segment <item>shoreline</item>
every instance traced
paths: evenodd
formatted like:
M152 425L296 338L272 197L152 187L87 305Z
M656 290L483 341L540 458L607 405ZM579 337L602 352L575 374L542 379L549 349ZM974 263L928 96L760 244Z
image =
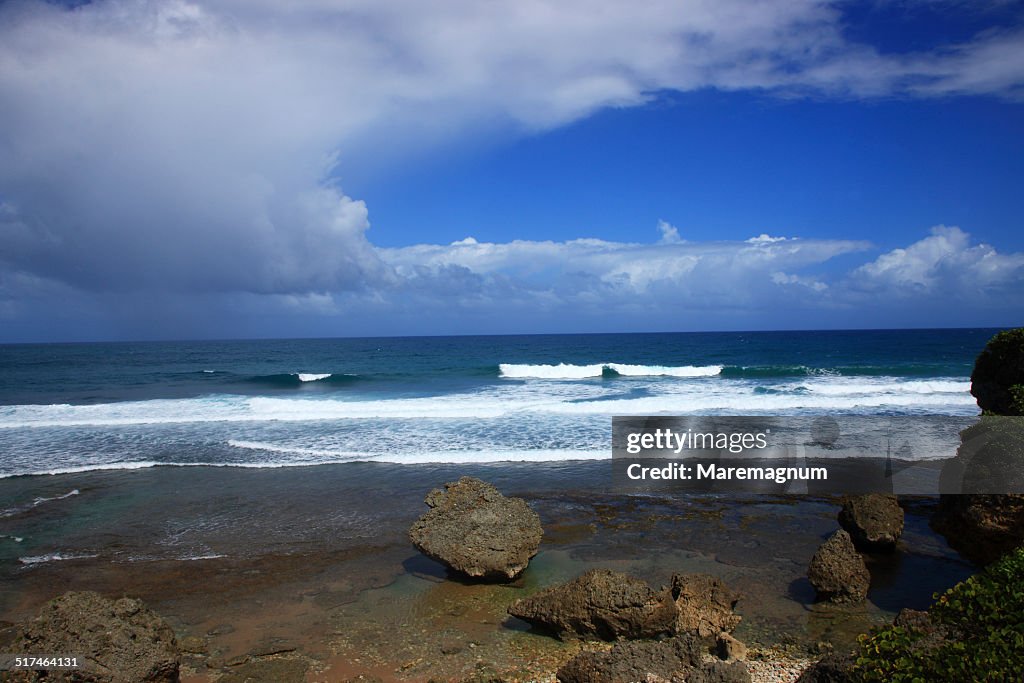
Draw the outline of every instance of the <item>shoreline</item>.
M221 468L62 476L38 483L49 492L76 489L81 492L0 521L0 533L25 534L61 530L64 538L103 543L96 557L20 566L8 556L2 563L1 619L14 623L32 615L42 603L68 590L95 590L111 597L136 596L169 621L181 642L202 652L183 655L183 680L198 683L249 670L277 667L297 681L343 681L360 675L394 681L458 680L481 670L510 673L527 661L534 675L554 669L586 644L559 641L504 613L511 601L598 567L628 572L658 587L675 572L708 572L743 594L736 611L744 618L734 635L756 650L778 654L780 645L799 663L830 644L841 649L870 626L889 622L900 607L925 607L934 591L949 587L972 572L926 525L932 501L910 501L901 549L894 557L868 557L873 579L868 603L853 608L816 603L806 576L807 562L823 538L836 528L837 499L830 497L748 495L658 496L605 493L608 471L596 462L551 466L454 466L411 471L400 466L334 465L286 472L227 472ZM522 576L509 584L472 584L449 576L443 566L418 553L404 534L425 507L421 502L428 491L466 472L494 481L504 493L525 498L541 518L545 533L539 553ZM252 554L192 560L122 561L125 554L166 552L166 538L147 535L153 527L187 526L190 532L176 531L182 543L214 543L231 534L236 548L251 546ZM276 535L315 518L322 526L284 546ZM157 524L131 517L149 509ZM363 490L362 502L347 496ZM390 481L391 490L373 489Z

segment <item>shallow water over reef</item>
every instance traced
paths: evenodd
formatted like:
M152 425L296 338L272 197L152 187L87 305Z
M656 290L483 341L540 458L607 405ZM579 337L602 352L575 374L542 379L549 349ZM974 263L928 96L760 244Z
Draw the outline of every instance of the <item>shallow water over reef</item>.
M841 646L872 625L887 621L902 607L924 608L933 596L972 572L927 526L930 501L913 501L907 507L906 530L895 555L868 557L873 579L868 602L855 608L817 604L804 572L818 544L837 528L838 500L792 496L633 496L611 493L608 462L580 462L418 466L359 463L265 470L196 467L86 473L0 480L0 618L13 622L31 615L41 603L65 590L96 589L107 594L139 596L172 622L179 634L205 637L215 664L268 647L301 654L312 671L323 670L326 681L343 671L414 680L459 675L485 665L503 671L526 662L556 664L577 646L534 631L504 612L512 600L599 566L629 572L659 587L676 572L708 572L720 577L744 595L736 609L744 618L734 635L753 645L789 644L804 649L825 641ZM507 585L470 584L449 576L442 566L418 554L406 537L407 528L427 507L421 503L428 490L467 474L495 483L506 495L523 496L540 515L545 532L540 551L521 578Z

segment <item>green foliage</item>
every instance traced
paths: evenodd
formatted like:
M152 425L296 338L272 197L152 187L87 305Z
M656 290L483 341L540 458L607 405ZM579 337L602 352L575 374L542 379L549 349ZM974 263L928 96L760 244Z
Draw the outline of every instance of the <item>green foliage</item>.
M854 672L854 680L875 682L928 683L935 681L1017 681L1024 679L1024 548L1019 548L986 569L942 594L928 611L933 625L924 629L890 626L861 637L860 652Z
M1009 391L1011 398L1011 412L1018 415L1024 415L1024 384L1019 384L1010 387Z
M972 386L971 393L978 399L978 403L984 414L993 415L1024 415L1024 327L1001 331L992 337L978 356L971 376Z

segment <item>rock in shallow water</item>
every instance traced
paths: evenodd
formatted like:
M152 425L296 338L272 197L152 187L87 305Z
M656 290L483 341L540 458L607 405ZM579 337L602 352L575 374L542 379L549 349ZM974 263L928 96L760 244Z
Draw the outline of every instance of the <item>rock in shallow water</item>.
M847 497L843 499L838 518L840 525L849 533L856 548L867 551L892 551L902 533L904 522L904 513L895 495L874 493Z
M518 600L508 608L509 614L556 633L559 637L595 636L606 640L648 638L675 632L678 610L669 591L656 592L642 580L622 573L604 569L595 569L567 583L549 588L527 598Z
M543 533L539 518L523 499L505 497L493 486L473 477L462 477L456 482L445 484L445 489L434 489L424 500L431 509L412 525L409 536L416 548L430 557L467 576L487 580L511 580L522 572L536 553Z
M863 559L856 550L849 533L844 530L838 530L817 550L808 567L808 578L818 594L819 599L825 599L835 603L858 602L865 600L870 583L870 575Z
M162 618L151 611L138 599L124 598L114 601L94 592L69 592L47 603L35 618L21 625L17 637L11 646L13 652L53 655L75 655L85 660L84 669L77 671L11 672L9 681L74 681L84 683L176 683L179 679L179 654L173 631Z

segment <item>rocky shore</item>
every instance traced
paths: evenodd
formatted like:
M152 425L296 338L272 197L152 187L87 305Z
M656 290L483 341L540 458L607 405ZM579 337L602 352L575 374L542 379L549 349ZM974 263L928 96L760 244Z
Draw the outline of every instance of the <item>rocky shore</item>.
M124 592L144 597L146 605L130 603L131 608L166 624L164 644L173 648L180 680L189 682L294 681L628 681L642 673L645 680L794 681L824 652L854 645L856 634L891 620L891 614L864 605L815 602L814 588L805 576L816 543L837 525L844 500L753 497L746 500L683 500L553 492L526 498L507 496L483 481L463 478L427 494L427 512L409 527L414 544L442 529L441 538L469 538L468 544L451 543L452 558L433 544L430 558L401 543L370 545L337 557L267 558L246 562L213 559L159 574L153 566L136 575L86 559L35 569L21 578L40 597L55 585L98 590L101 595L73 593L60 601L76 606L82 623L109 618L87 614L96 607L105 616ZM914 509L903 534L921 551L903 558L911 563L928 561L960 571L935 543L921 509ZM493 568L473 576L462 568L483 566L466 548L493 531L504 514L521 520L502 528L522 530L518 542L506 533L478 546ZM31 625L54 609L47 603L5 630L7 647L24 642ZM110 658L122 645L82 643L91 658L111 670ZM883 581L892 581L886 553L864 555ZM152 634L141 639L126 627L121 634L131 642L152 642ZM907 587L882 587L879 595L905 593Z

